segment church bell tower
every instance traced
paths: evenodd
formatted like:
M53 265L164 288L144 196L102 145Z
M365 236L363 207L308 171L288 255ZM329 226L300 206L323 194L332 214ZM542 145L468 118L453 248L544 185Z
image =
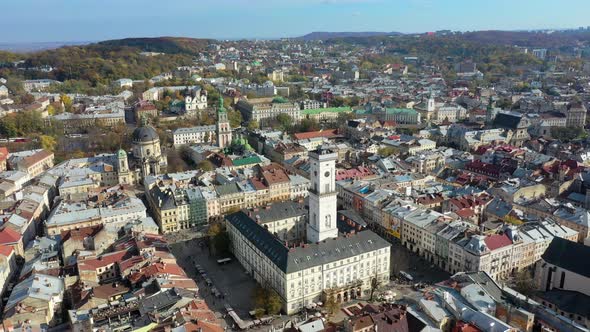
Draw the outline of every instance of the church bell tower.
M216 126L217 144L220 148L224 148L230 145L232 140L232 130L228 119L228 115L223 105L223 98L220 93L219 104L217 112L217 124Z

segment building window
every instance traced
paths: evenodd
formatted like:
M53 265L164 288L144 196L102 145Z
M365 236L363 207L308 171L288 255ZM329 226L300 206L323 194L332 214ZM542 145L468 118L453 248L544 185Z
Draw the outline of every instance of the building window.
M566 272L562 271L560 283L560 288L562 288L563 289L565 281L565 273Z

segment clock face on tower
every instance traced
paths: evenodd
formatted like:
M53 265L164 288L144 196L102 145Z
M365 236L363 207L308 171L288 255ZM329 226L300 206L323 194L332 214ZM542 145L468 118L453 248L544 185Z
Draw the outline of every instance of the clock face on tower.
M330 172L328 171L327 170L324 174L325 177L329 177L330 176Z

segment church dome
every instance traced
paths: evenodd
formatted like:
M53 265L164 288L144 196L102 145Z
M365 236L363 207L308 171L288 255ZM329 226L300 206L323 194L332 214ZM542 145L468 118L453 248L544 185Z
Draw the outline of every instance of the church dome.
M155 129L153 127L149 126L143 126L135 129L132 134L132 138L133 142L151 142L157 140L159 140L159 136Z

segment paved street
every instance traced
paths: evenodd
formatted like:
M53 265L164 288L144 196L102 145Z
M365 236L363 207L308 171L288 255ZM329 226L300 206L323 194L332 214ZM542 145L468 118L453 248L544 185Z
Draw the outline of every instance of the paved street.
M200 295L215 312L220 318L226 315L225 304L229 304L243 320L248 320L249 316L248 312L253 308L253 291L256 284L254 280L246 274L239 263L235 261L221 266L216 262L219 257L209 256L209 252L206 246L199 244L207 241L202 238L195 238L185 241L171 244L172 251L176 257L178 262L185 270L190 277L197 281ZM203 278L197 271L195 267L195 262L201 266L206 272L208 277L214 285L208 286ZM225 295L223 299L217 298L211 294L213 287ZM230 326L230 321L228 316L225 322Z
M229 304L244 321L250 320L249 311L253 309L253 293L256 283L243 269L236 260L224 265L218 265L217 260L224 257L210 256L206 239L202 237L206 232L202 229L199 233L195 231L171 234L166 236L170 243L172 251L177 258L178 263L182 266L190 277L197 281L200 294L218 317L225 321L227 327L231 327L233 323L230 318L226 315L225 304ZM401 270L411 273L415 280L411 282L395 279L386 285L382 285L375 293L375 301L383 291L390 290L396 293L398 299L404 298L411 299L419 297L420 293L412 289L411 285L416 282L434 283L447 279L449 275L411 253L404 247L396 243L392 244L391 257L392 276L397 276ZM204 279L198 272L194 264L199 264L205 271L212 283L211 287L207 285ZM276 327L281 326L285 321L303 319L303 317L288 317L284 316L272 322ZM224 294L224 298L217 298L211 293L214 288ZM332 319L336 321L344 319L344 313L340 312ZM267 331L269 326L260 326L251 330ZM366 304L367 298L361 301Z
M413 277L415 282L436 283L448 279L451 275L442 270L411 252L400 244L398 243L393 243L391 249L391 274L394 278L399 275L399 271L404 271L410 273Z

